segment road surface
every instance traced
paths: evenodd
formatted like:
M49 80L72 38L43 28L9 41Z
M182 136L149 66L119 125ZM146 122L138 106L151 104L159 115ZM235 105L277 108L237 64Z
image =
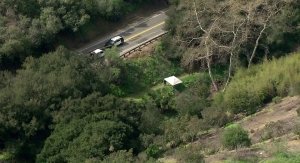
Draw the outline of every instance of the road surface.
M86 54L96 49L101 49L103 48L106 41L115 36L119 35L124 37L125 43L121 46L119 47L120 51L120 53L127 51L131 49L135 46L156 36L165 32L164 27L165 21L167 17L165 13L165 11L159 11L150 17L142 21L137 22L122 30L120 30L96 41L78 50L78 52L85 54Z

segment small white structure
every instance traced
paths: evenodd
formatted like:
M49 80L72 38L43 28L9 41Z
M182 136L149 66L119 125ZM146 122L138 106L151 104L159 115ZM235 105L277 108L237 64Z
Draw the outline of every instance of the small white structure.
M170 85L174 86L182 83L182 81L176 77L175 76L171 76L171 77L166 78L165 77L164 82L168 82Z

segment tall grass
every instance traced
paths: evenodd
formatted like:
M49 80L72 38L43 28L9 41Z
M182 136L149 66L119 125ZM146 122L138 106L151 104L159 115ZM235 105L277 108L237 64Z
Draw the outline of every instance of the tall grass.
M290 95L296 95L300 94L300 53L296 54L293 54L283 58L275 60L270 61L266 61L262 64L254 66L249 69L243 69L238 71L231 82L228 86L227 90L223 94L223 99L217 105L224 107L233 113L244 113L251 114L257 111L260 106L268 102L272 101L272 98L279 96L283 97Z

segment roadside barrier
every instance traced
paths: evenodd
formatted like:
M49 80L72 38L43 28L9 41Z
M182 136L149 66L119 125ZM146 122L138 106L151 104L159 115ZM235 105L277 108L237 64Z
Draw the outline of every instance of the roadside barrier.
M133 53L137 51L139 51L143 48L156 41L162 37L166 34L167 34L167 31L164 32L149 39L135 46L129 50L125 51L121 53L120 57L125 58L132 54Z

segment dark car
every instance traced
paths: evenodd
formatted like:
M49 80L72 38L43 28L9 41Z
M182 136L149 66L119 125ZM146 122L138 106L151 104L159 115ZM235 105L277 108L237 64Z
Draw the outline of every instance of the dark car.
M124 38L120 36L115 36L117 37L114 37L109 40L105 43L105 47L107 48L111 48L113 46L119 46L123 44L124 42Z

